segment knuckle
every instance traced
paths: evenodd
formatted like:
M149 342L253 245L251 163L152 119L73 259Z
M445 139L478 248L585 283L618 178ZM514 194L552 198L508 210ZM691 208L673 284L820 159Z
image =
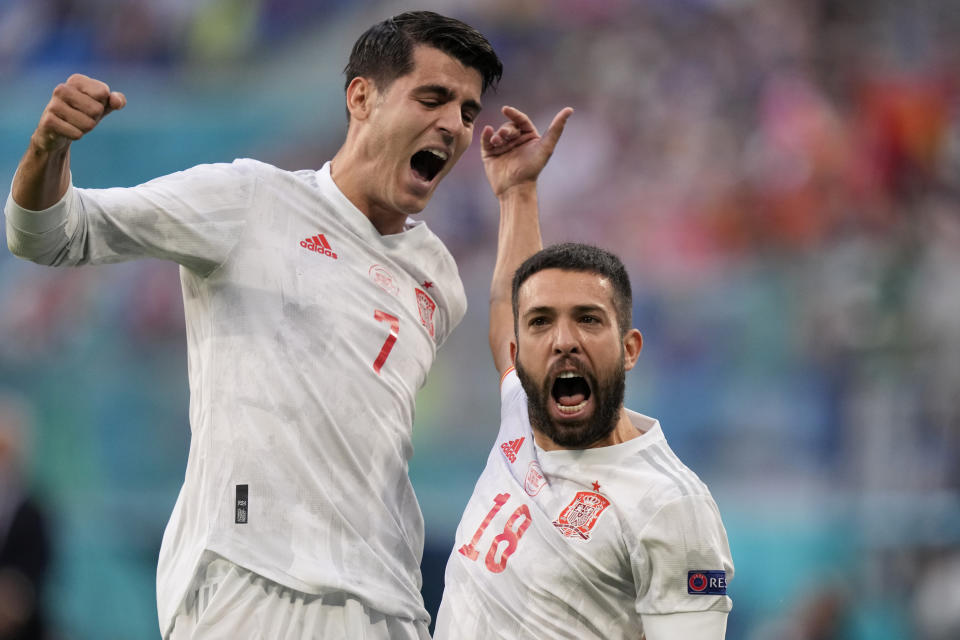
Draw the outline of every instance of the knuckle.
M39 125L42 130L53 130L56 126L59 119L56 115L50 112L45 112L41 118Z

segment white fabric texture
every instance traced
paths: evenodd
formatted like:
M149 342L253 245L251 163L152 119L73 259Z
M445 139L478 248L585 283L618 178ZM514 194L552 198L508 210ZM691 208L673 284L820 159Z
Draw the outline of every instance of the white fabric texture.
M283 587L221 558L215 558L202 569L203 576L197 589L188 594L176 616L168 640L311 640L429 640L427 625L422 621L397 619L371 610L357 599L341 592L322 595L310 595Z
M279 584L307 593L347 592L386 615L428 621L420 593L423 520L408 476L415 394L424 383L437 349L465 314L466 299L454 260L438 238L421 222L408 221L404 232L383 237L332 181L328 163L319 171L288 172L245 158L229 164L203 165L131 188L96 190L71 188L60 202L43 212L28 212L9 199L6 206L8 243L13 253L50 265L95 264L151 256L179 262L185 310L192 436L184 483L164 535L158 568L157 589L161 632L165 632L191 583L202 554L209 550ZM247 504L238 504L238 485L247 485Z
M669 614L651 614L643 616L644 640L673 640L689 638L699 640L723 640L725 635L728 612L712 611L698 611Z
M617 445L592 449L544 451L535 446L528 416L526 396L514 371L502 380L501 431L465 510L446 569L445 589L435 631L436 640L567 638L612 640L640 638L646 617L711 611L723 614L712 618L715 638L722 638L731 600L726 594L688 593L688 572L724 571L727 581L733 577L733 566L725 531L716 505L705 484L672 453L656 420L628 410L629 417L642 435Z

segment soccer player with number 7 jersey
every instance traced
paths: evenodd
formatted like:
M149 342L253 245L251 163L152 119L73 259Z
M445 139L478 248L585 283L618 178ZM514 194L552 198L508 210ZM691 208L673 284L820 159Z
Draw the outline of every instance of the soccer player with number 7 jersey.
M70 147L114 111L126 106L126 97L99 80L76 74L55 89L19 165L6 206L8 246L16 255L52 266L100 264L151 256L179 263L185 307L192 435L184 482L160 548L157 588L160 633L169 640L221 638L419 640L428 638L429 617L420 594L423 521L408 475L415 393L422 386L439 347L463 317L467 300L452 256L425 224L414 218L471 143L483 93L500 79L502 65L483 34L457 20L424 11L404 13L371 26L355 43L346 70L347 139L334 157L317 170L286 171L251 159L195 167L130 188L82 189L71 183ZM501 170L503 190L543 168L566 118L559 117L541 140L520 111L505 109L509 124L484 130L484 141L500 150L492 164Z
M497 189L497 144L484 144L483 153L488 176L501 203L498 255L491 288L490 344L501 379L501 423L495 444L460 522L445 574L445 589L436 624L435 640L541 639L652 640L723 640L731 604L726 587L734 572L726 534L717 506L705 484L671 451L658 421L623 407L626 372L636 364L643 344L640 332L631 327L631 287L622 261L604 250L576 243L541 249L534 180L510 186L507 195Z

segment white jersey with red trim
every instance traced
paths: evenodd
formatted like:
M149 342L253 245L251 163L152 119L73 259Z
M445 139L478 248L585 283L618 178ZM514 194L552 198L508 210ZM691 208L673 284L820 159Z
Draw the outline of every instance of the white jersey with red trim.
M50 265L97 264L150 256L179 262L186 321L192 438L183 487L166 530L160 554L157 588L161 631L166 632L206 550L280 584L307 593L346 591L384 614L427 621L420 592L423 521L408 475L416 391L423 385L437 349L465 314L466 297L452 256L424 223L410 221L402 233L382 236L333 183L328 163L319 171L288 172L246 158L229 164L203 165L128 189L88 190L71 187L61 202L42 212L25 211L8 198L6 209L9 247L17 254Z
M704 483L680 461L667 444L657 420L629 411L630 419L643 434L622 444L592 449L544 451L535 445L527 411L527 399L515 371L504 377L501 389L502 411L499 435L461 520L446 570L444 595L436 623L435 640L572 638L612 640L641 638L644 616L707 611L726 613L732 608L725 584L734 574L726 533L715 503Z

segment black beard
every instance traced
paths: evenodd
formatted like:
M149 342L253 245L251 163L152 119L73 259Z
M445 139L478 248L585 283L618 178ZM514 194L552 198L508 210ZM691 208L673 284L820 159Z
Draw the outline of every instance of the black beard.
M528 414L532 427L546 436L560 447L575 449L584 449L609 435L616 426L619 410L623 404L625 392L625 370L622 357L618 360L618 365L611 375L599 380L580 372L588 381L597 406L592 416L576 422L554 423L547 410L547 402L554 402L551 392L550 375L540 387L523 369L518 352L515 362L516 371L528 399Z

